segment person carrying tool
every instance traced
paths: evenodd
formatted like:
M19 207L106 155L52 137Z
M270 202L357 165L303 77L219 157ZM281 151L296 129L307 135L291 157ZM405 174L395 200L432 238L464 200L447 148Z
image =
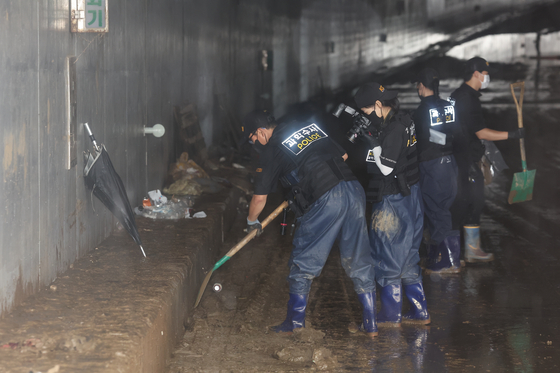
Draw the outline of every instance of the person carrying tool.
M455 108L451 103L439 97L439 76L436 70L429 68L425 68L418 74L414 80L421 103L418 108L414 111L413 120L416 126L420 180L420 189L423 197L425 222L430 235L430 240L428 244L428 260L426 266L427 273L457 273L461 270L460 259L460 231L452 229L452 220L450 208L454 201L457 191L457 166L453 152L452 141L460 128L456 121Z
M451 99L455 101L455 110L462 131L460 136L456 136L453 144L454 152L458 167L458 189L456 198L451 208L453 227L454 231L464 228L465 250L464 256L466 262L488 262L494 260L494 254L485 252L480 246L480 218L484 202L484 179L480 164L485 148L480 140L497 141L524 138L524 129L520 128L510 131L498 131L487 128L483 117L480 99L481 94L479 91L489 86L491 68L489 63L481 57L474 57L467 61L465 68L464 83L451 94Z
M363 189L345 162L347 155L317 124L296 122L277 124L274 117L263 111L249 113L244 119L243 139L249 141L260 154L259 165L256 171L254 194L250 203L247 221L247 232L262 230L258 218L266 203L268 194L273 192L279 180L288 191L288 204L297 217L298 226L293 241L293 248L289 262L289 297L286 320L279 325L272 327L273 331L290 333L295 329L305 327L305 314L312 280L320 274L335 241L339 244L342 266L353 282L363 309L361 329L371 337L377 336L374 262L370 254L365 217L365 195Z
M399 111L399 104L396 91L390 91L377 83L369 83L360 87L353 98L357 105L372 123L359 137L366 140L368 146L365 158L370 178L367 189L367 200L372 203L372 213L369 231L372 254L376 263L376 279L381 288L381 297L382 307L378 317L378 326L399 327L401 322L410 323L430 324L430 320L422 282L418 253L423 231L423 207L419 184L415 124L408 115ZM401 289L410 302L410 311L402 316L402 302Z

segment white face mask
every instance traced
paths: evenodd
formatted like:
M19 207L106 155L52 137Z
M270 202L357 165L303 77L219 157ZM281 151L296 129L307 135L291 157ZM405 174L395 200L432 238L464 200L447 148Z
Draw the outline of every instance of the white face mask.
M484 75L484 79L481 84L481 89L485 89L489 86L490 82L490 76L488 75Z

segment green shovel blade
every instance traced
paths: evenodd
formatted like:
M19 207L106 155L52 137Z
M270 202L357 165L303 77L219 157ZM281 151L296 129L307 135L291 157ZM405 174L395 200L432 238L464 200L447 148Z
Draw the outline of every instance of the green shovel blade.
M527 171L516 173L513 176L512 184L508 200L509 204L520 202L532 200L533 191L535 175L536 175L536 170L527 170Z

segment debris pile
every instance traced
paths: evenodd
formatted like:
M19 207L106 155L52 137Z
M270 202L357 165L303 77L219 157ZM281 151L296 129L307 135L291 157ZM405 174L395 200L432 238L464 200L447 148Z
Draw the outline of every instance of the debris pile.
M198 165L194 160L189 159L189 155L187 152L183 152L176 163L173 163L170 167L169 174L173 182L169 187L163 189L163 193L170 195L201 195L203 191L203 186L197 181L209 180L210 178L203 168Z

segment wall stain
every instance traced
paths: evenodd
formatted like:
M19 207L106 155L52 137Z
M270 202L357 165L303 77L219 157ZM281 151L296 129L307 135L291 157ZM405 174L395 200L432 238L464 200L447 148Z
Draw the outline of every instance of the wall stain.
M21 127L21 131L17 134L17 138L11 132L4 137L3 167L4 173L4 182L13 181L18 172L20 165L20 161L23 161L23 169L24 183L27 175L28 167L26 160L26 151L27 147L26 136L26 123L24 122Z

